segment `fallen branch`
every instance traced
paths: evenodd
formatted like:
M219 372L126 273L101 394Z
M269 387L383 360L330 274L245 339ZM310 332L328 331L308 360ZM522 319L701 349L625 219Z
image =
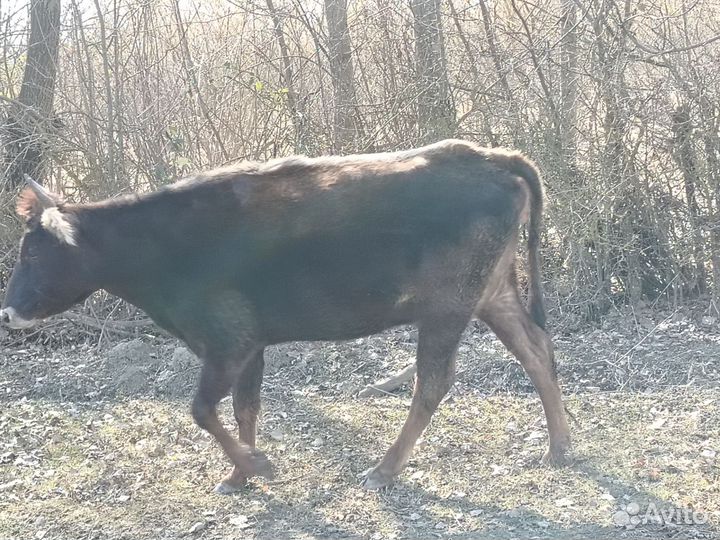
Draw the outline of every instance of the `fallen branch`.
M130 337L135 336L138 330L145 328L150 328L155 325L150 318L131 320L117 320L107 319L103 320L82 314L69 312L62 315L63 318L68 320L75 324L85 326L103 331L110 331L114 333Z
M358 395L362 398L386 394L410 380L416 374L416 364L412 363L400 371L387 378L365 387Z
M115 320L109 319L103 320L78 313L65 312L63 317L74 322L100 328L103 324L110 325L114 328L123 329L132 329L149 327L154 326L154 322L150 318L146 318L129 320Z

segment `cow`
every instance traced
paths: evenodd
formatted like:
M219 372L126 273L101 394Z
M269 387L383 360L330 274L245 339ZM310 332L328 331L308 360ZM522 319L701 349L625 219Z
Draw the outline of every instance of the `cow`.
M539 248L544 194L537 168L519 152L486 148L457 139L405 151L338 157L293 157L261 163L242 163L198 174L153 192L82 204L71 204L29 179L16 204L26 229L4 299L0 319L11 328L23 328L83 301L101 288L144 310L159 325L187 344L203 363L191 409L196 424L214 436L234 467L215 489L226 494L242 488L250 476L272 477L272 468L265 454L256 449L256 427L264 365L263 350L269 345L292 341L345 340L370 335L401 324L418 326L417 373L410 411L397 439L363 481L364 488L379 489L392 483L410 457L414 445L454 381L455 353L464 330L472 319L482 319L522 364L539 394L547 420L550 444L542 462L559 465L566 461L570 438L555 367L552 343L544 329L546 319L541 281ZM521 301L516 278L517 249L521 225L527 225L528 275L528 309ZM215 409L219 401L231 392L240 440L235 439L219 420Z

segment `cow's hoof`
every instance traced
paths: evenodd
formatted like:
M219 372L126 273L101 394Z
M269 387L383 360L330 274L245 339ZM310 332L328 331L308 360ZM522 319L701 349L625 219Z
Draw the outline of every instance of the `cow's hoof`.
M552 467L563 467L572 463L572 460L569 455L569 446L564 446L564 447L556 449L551 448L546 451L541 460L541 464Z
M361 485L364 489L371 490L378 490L386 487L390 485L394 482L394 477L382 472L378 468L373 468L362 481Z
M241 490L245 487L245 482L241 485L232 484L226 481L221 481L214 489L214 493L221 495L230 495L237 492Z
M214 492L223 495L228 495L239 491L247 487L248 483L248 478L242 474L242 472L236 468L234 468L231 473L226 476L220 483L216 485Z

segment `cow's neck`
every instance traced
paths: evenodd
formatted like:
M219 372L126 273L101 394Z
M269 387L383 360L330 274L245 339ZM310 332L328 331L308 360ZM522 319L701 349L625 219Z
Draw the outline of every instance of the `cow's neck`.
M183 212L164 199L152 199L126 200L106 204L88 205L77 210L83 236L92 247L95 255L101 287L143 308L143 298L153 302L153 295L169 294L190 265L197 264L198 253L217 232L210 216L202 213Z

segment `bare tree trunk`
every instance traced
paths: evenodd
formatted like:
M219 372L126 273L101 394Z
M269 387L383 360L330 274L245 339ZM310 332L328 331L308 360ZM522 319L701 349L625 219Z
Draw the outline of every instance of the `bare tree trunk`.
M720 304L720 160L717 155L720 147L720 140L718 136L720 120L709 100L703 95L700 108L703 125L703 132L702 136L706 159L708 182L711 187L711 196L714 200L715 213L712 220L709 224L711 243L711 257L713 269L713 283L712 294L716 305Z
M124 83L123 78L123 67L120 54L122 49L121 36L118 30L120 15L120 8L118 0L113 0L113 24L112 41L113 63L112 67L113 75L113 85L115 93L114 99L117 105L115 125L116 133L116 145L117 149L116 158L116 165L112 175L116 178L126 178L125 161L125 134L124 119L122 111ZM122 190L122 185L117 188Z
M308 138L306 132L306 124L307 120L305 112L301 104L298 99L294 84L293 70L288 47L285 38L280 17L274 5L273 0L266 0L266 4L273 22L275 36L280 50L280 54L282 65L281 76L282 82L287 89L287 105L290 112L295 129L295 152L304 153L308 152Z
M182 53L186 72L188 76L190 89L195 95L201 112L218 146L223 162L227 162L230 158L221 135L212 117L208 106L201 92L195 66L188 43L187 36L188 26L183 22L182 15L179 4L179 0L175 0L173 4L175 20L177 26ZM213 156L208 156L211 160Z
M487 6L485 0L479 0L479 5L482 13L483 25L491 56L504 96L507 100L511 100L512 92L507 78L507 74L502 62L497 45L497 41L493 27L493 22L490 18L490 14Z
M605 111L603 119L604 143L602 150L601 163L607 183L606 189L614 189L623 185L624 163L624 151L623 138L625 126L620 109L620 86L618 69L614 64L620 65L622 52L619 46L612 51L606 46L604 21L607 20L609 7L602 3L597 13L591 22L595 37L595 47L600 77L598 81L600 86L599 93L605 105ZM596 245L597 269L597 283L600 291L599 308L604 311L604 303L611 296L611 286L610 282L613 272L612 253L612 230L614 226L621 230L627 222L613 223L605 220ZM627 261L626 286L630 297L634 300L640 293L640 284L630 275L633 271L634 262ZM632 239L632 232L622 231ZM617 211L623 215L627 212ZM631 205L633 201L627 201Z
M626 273L624 277L625 291L632 305L637 305L641 298L643 287L639 252L641 248L637 232L642 222L642 213L643 205L638 194L636 176L625 145L624 139L627 132L627 120L624 106L627 102L627 89L624 77L627 54L625 33L606 36L606 32L614 33L606 25L611 6L603 3L593 23L600 73L601 95L605 106L604 125L605 143L602 160L603 168L608 180L607 189L622 189L624 196L618 199L615 210L615 222L609 226L610 232L614 227L625 240L625 245L617 251L617 255L623 263ZM630 30L631 24L629 0L625 0L624 14L621 23L625 23L624 30ZM604 287L609 294L610 283L604 282Z
M688 211L691 241L695 267L693 279L696 292L701 294L706 291L706 283L707 277L704 264L705 256L704 241L700 224L700 210L696 195L696 188L698 181L697 167L691 139L692 129L690 114L685 106L679 106L673 114L673 130L675 137L675 157L683 176L685 194Z
M112 86L113 82L111 78L110 67L110 61L108 51L109 45L107 37L103 11L98 0L94 0L94 4L97 12L100 37L101 42L100 49L102 59L103 77L105 96L107 111L107 126L106 130L107 160L104 170L104 181L107 187L105 191L109 194L117 193L115 149L116 151L115 128L115 109L114 104L115 96L113 95Z
M325 0L325 8L328 30L328 52L334 95L333 128L333 143L334 151L341 153L349 150L353 150L360 135L360 126L358 118L350 37L347 20L347 0Z
M576 155L577 89L577 53L578 41L576 28L577 24L577 7L574 0L561 0L562 15L561 20L561 58L560 73L561 95L561 123L560 130L562 158L567 168L571 171L576 171Z
M80 95L81 105L86 112L86 118L90 120L85 122L85 132L88 146L85 150L85 155L88 162L90 174L88 176L93 180L100 178L103 173L100 163L102 152L100 141L102 137L100 130L101 125L98 115L98 106L96 96L95 72L89 44L85 34L84 24L77 0L73 0L71 4L73 19L74 40L76 48L76 54L80 61L74 63L79 83L82 88Z
M514 145L519 148L525 148L525 136L520 128L520 124L517 120L518 109L513 98L513 93L508 80L507 71L507 67L503 65L503 61L497 43L497 38L494 31L494 22L491 18L490 13L485 0L479 0L479 6L481 10L483 27L493 65L497 75L497 84L499 84L501 89L501 94L505 103L505 119L512 134L512 140ZM495 119L499 117L499 111L493 111L492 118L488 123L496 123ZM490 131L487 127L485 131Z
M522 13L515 0L510 0L510 4L514 12L522 24L528 43L528 52L530 56L546 101L547 107L549 109L555 137L559 138L560 121L559 116L552 92L538 53L540 49L535 43L535 39L528 23L527 19Z
M46 151L45 135L51 129L52 121L54 91L57 68L60 25L60 0L32 0L30 11L30 34L26 64L20 93L17 101L12 103L3 135L5 150L5 175L10 185L16 187L22 184L25 173L41 181Z
M415 43L415 54L418 84L418 124L420 140L425 144L454 135L456 128L456 112L450 93L440 12L440 0L411 0L411 7L414 17Z

